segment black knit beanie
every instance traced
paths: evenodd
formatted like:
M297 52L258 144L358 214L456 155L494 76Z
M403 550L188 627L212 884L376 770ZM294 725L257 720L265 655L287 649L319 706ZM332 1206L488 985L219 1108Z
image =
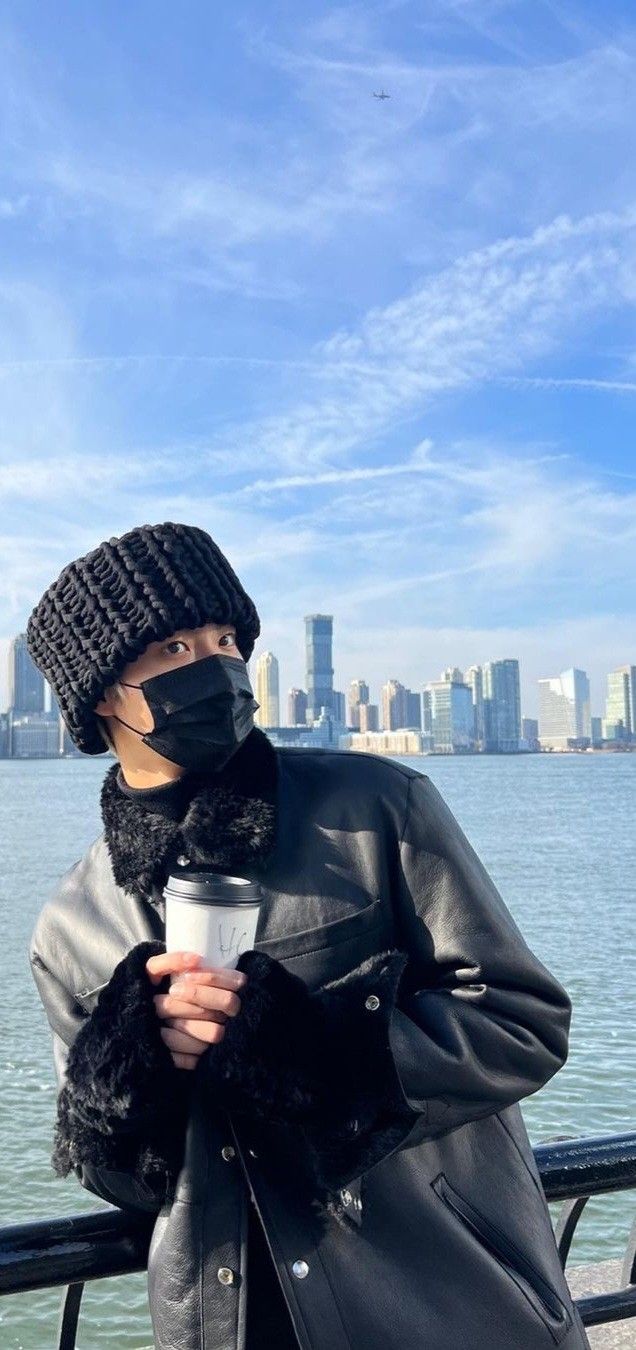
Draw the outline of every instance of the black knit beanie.
M29 617L26 636L28 652L53 689L70 736L77 747L87 754L106 753L93 709L107 687L118 679L126 665L141 655L149 643L164 639L181 627L196 628L208 623L232 623L236 628L238 650L247 662L261 629L258 613L223 553L207 533L196 526L167 522L155 526L145 525L103 542L95 549L64 567L58 578L48 587Z

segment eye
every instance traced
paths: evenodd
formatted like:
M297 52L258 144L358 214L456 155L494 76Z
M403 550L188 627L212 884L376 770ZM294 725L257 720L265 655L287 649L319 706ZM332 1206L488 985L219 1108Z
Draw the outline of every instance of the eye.
M171 649L180 646L187 650L187 643L180 639L175 639L166 644L164 648L165 651L172 655L177 654L181 654L171 650Z
M225 645L231 646L235 644L236 639L234 633L229 633L223 634L219 642L219 646L223 642L225 638L229 638L229 642Z

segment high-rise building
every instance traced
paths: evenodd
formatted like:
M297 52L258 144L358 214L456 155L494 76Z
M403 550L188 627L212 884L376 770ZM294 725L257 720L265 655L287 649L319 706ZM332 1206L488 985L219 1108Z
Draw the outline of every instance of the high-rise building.
M484 741L484 747L487 752L513 753L518 751L521 734L521 708L519 663L517 659L504 659L485 663L483 669Z
M346 697L343 691L334 690L332 695L333 701L333 714L336 721L346 728Z
M310 722L318 719L322 708L333 711L333 665L332 654L333 632L333 616L318 614L305 616L307 689L308 703L307 715Z
M439 680L454 683L465 683L463 672L456 666L454 667L447 667L442 673Z
M280 726L279 678L279 664L275 655L268 650L259 655L256 665L256 680L255 697L260 706L255 712L254 721L261 728Z
M473 742L473 707L471 690L466 684L444 679L429 683L423 691L422 700L423 709L422 722L425 740L437 751L444 753L470 752Z
M538 726L539 728L538 719L524 717L522 720L522 744L523 748L533 751L538 751L540 748Z
M539 679L539 738L542 748L554 749L583 748L591 742L590 681L584 671L570 668L556 677Z
M383 685L381 693L382 719L384 731L394 730L407 727L408 723L407 690L398 680L390 679Z
M10 643L9 664L10 707L16 712L21 714L44 711L45 687L44 677L33 662L27 648L25 634L19 634Z
M360 732L377 732L379 729L379 712L378 705L367 703L361 703L359 707L359 728Z
M306 690L294 687L288 691L288 703L287 722L289 727L305 726L307 723L307 709L308 703Z
M405 725L409 729L421 731L422 725L422 709L421 696L419 692L406 689L406 712L407 720Z
M365 680L357 679L350 682L348 693L348 725L354 729L359 730L360 724L360 704L369 704L369 687Z
M607 739L618 740L636 740L636 666L624 665L607 674L607 692L605 714L605 729Z
M474 714L473 738L477 749L483 750L485 740L483 681L483 671L481 665L471 665L466 672L464 681L471 689Z
M593 746L602 746L604 738L603 733L603 720L601 717L593 716L591 718L591 737Z

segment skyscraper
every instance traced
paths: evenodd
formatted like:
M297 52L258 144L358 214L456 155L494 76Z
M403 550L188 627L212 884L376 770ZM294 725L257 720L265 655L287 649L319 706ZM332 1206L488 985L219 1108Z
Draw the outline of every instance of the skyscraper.
M631 740L636 739L636 666L624 665L608 674L605 716L605 732L607 739Z
M461 682L444 679L429 683L425 688L422 695L424 736L431 739L433 749L446 753L455 753L470 750L472 746L473 720L473 709L471 691L468 686Z
M318 614L305 616L307 689L308 703L308 721L318 719L322 707L333 713L333 669L332 652L333 630L333 616Z
M378 705L368 703L361 703L359 707L359 715L360 723L359 728L360 732L377 732L379 729L379 712Z
M483 667L483 688L485 749L490 752L511 753L518 751L521 734L521 711L519 663L517 659L504 659L485 663Z
M406 727L412 729L421 730L422 724L422 707L421 696L419 692L406 689Z
M287 718L289 727L304 726L307 724L307 709L308 703L306 690L293 687L288 691L288 709Z
M407 698L407 690L397 679L390 679L382 686L381 698L383 729L387 731L406 727L408 723Z
M254 720L256 724L262 728L280 726L279 679L279 666L277 658L272 652L267 651L260 654L256 664L256 682L255 697L260 706L256 711Z
M472 696L474 721L473 738L476 746L479 750L483 750L485 741L484 710L483 683L483 671L481 665L471 665L465 673L465 683L471 688Z
M557 676L539 679L539 740L543 749L564 749L582 747L591 742L590 685L585 671L571 668Z
M363 679L356 679L351 682L349 686L348 697L348 725L358 731L360 727L360 704L369 704L369 686Z
M45 684L44 677L32 661L26 645L26 634L18 634L10 644L9 665L10 706L16 713L44 712Z

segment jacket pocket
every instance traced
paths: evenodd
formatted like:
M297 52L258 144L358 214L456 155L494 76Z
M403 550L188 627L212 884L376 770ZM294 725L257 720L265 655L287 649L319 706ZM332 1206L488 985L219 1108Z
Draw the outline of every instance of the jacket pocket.
M572 1318L568 1308L553 1288L527 1257L494 1222L475 1209L473 1205L453 1187L443 1172L430 1183L436 1194L505 1272L528 1301L536 1314L543 1322L557 1345L561 1342L572 1324Z

